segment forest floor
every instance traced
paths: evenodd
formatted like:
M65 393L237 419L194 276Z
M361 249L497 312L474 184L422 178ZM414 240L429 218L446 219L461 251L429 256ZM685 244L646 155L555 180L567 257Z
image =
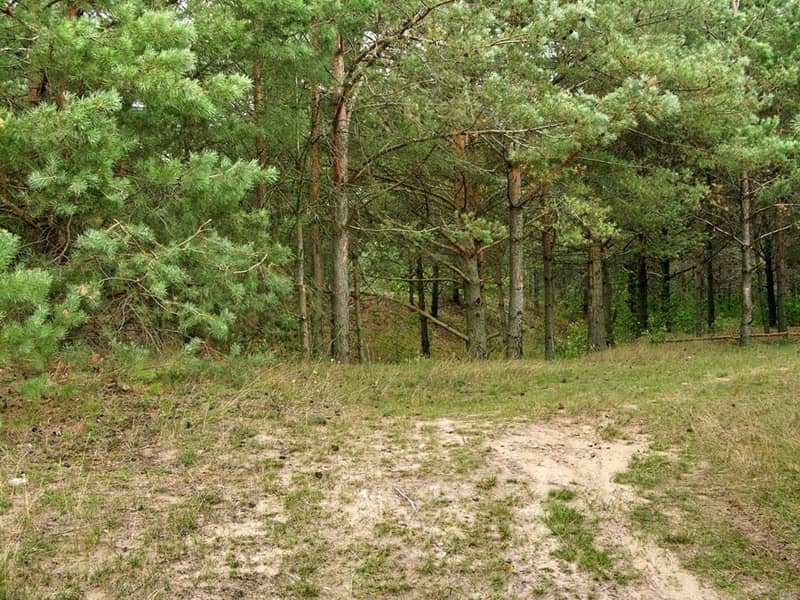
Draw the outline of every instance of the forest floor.
M63 383L40 399L26 400L7 391L8 406L0 415L0 598L642 598L800 598L800 406L797 402L800 347L769 342L747 350L724 344L631 345L575 360L468 363L430 361L346 367L326 364L249 367L245 360L214 363L177 357L128 362L73 358L52 375ZM24 475L28 483L13 487L6 480Z

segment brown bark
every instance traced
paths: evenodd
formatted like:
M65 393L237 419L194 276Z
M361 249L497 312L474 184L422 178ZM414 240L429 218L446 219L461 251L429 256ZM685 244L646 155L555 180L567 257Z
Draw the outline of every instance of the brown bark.
M703 279L703 246L700 239L702 234L702 222L696 212L694 222L695 237L697 237L696 244L694 251L693 278L694 291L695 325L695 334L698 336L702 335L704 331Z
M613 323L614 319L613 306L613 290L610 276L609 261L604 253L602 263L603 289L603 298L605 314L606 345L610 346L614 345Z
M428 324L428 317L423 313L427 310L426 303L426 297L424 277L424 267L422 257L418 255L416 264L417 286L417 305L423 312L419 312L420 330L420 352L423 357L430 358L431 354L430 347L430 340Z
M784 226L786 206L781 204L776 206L776 235L775 239L776 251L776 263L775 268L776 292L777 327L779 332L787 332L786 294L786 277L785 273L786 261Z
M433 264L433 281L432 286L431 309L431 313L434 317L438 317L439 311L440 281L439 283L439 266L438 262Z
M660 262L662 279L661 280L661 310L663 314L664 322L664 326L667 332L672 332L672 317L671 294L671 262L669 258L662 258Z
M770 329L766 301L764 291L765 287L764 285L762 269L755 267L756 284L758 292L758 299L760 316L762 321L762 326L764 330L764 333L769 333Z
M307 300L307 291L305 283L305 263L304 240L302 211L298 210L296 225L296 255L295 280L298 296L298 316L300 324L301 347L303 352L303 359L308 360L311 356L311 344L308 319Z
M706 268L707 314L707 326L709 331L713 331L715 320L716 282L714 272L713 247L713 240L709 235L709 240L707 245Z
M647 257L645 252L646 236L643 234L639 234L639 248L637 260L637 321L641 332L648 330L649 326L649 286L647 266Z
M451 300L454 305L459 306L461 305L461 296L459 283L455 282L452 284L451 295Z
M358 361L362 364L367 362L366 349L365 341L363 335L362 309L361 296L361 276L358 256L354 255L352 260L353 266L353 297L355 324L355 333Z
M332 165L334 189L333 238L333 263L332 267L333 281L332 313L334 326L333 337L334 358L340 363L350 363L349 266L349 234L348 230L349 210L348 183L349 119L348 98L344 92L345 74L343 37L339 34L333 61L334 92L335 106L332 134Z
M411 262L408 267L407 277L406 278L407 286L408 303L414 306L415 302L415 290L416 283L414 275L415 275L415 266L414 262Z
M524 209L522 205L521 190L521 172L518 164L510 164L508 169L509 231L509 287L508 320L506 357L516 359L522 358L523 354L524 308Z
M604 251L602 241L593 237L588 249L589 258L588 265L589 290L588 313L588 326L589 332L588 343L590 351L597 351L605 348L607 344L606 331L606 314L603 274Z
M31 104L34 105L38 104L42 99L42 98L47 96L49 89L49 82L45 74L38 72L30 75L28 82L28 98Z
M321 99L320 86L319 82L313 82L311 86L312 93L311 100L311 123L309 157L309 205L312 221L310 227L311 259L312 263L314 292L312 298L311 318L312 324L312 333L315 355L319 357L325 352L324 317L323 303L325 288L325 277L322 254L321 231L321 213L322 209L320 191L321 162L320 157L321 115Z
M537 272L535 267L531 269L530 278L531 289L530 293L531 297L531 302L534 316L538 318L540 313L540 285L537 279Z
M555 360L555 293L553 275L553 265L554 231L551 224L549 210L545 205L542 218L542 234L543 265L544 321L545 337L544 342L545 350L544 354L546 360Z
M764 263L766 295L768 312L768 322L771 327L777 327L777 306L775 292L775 279L774 266L773 241L771 237L765 240L764 245Z
M741 276L742 310L740 333L740 344L746 346L752 345L753 302L752 291L753 267L753 258L751 232L752 219L751 208L751 197L749 177L746 173L742 178L740 194L741 244Z
M488 355L488 342L485 307L483 300L484 286L480 273L477 248L471 252L466 247L462 253L462 271L466 275L463 283L464 291L464 301L466 317L467 351L468 357L472 359L485 359Z
M496 290L497 312L499 318L501 322L501 329L505 331L508 325L505 300L505 293L501 261L498 255L498 259L495 263L494 280Z

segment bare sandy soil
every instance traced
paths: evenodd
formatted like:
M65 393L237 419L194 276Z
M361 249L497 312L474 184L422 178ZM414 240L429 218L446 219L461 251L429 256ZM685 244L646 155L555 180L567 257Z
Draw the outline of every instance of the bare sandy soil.
M29 490L31 504L41 504L60 484L64 498L78 498L78 506L38 513L43 531L61 527L59 542L72 548L69 562L43 557L39 567L52 575L52 588L69 579L84 598L175 598L196 600L218 598L496 598L717 600L724 597L682 569L675 555L636 535L630 528L629 511L644 500L613 479L636 454L647 450L647 439L631 431L610 442L598 433L606 423L561 419L543 423L439 420L423 422L390 418L360 423L331 423L323 419L283 425L254 420L248 429L231 422L221 433L209 431L215 442L188 459L169 437L145 446L131 444L124 460L139 467L113 482L87 472L69 471L69 478ZM571 503L591 522L598 546L608 550L626 577L602 577L556 556L560 543L543 521L548 494L561 488L576 492ZM13 534L26 509L19 495L0 524ZM85 511L86 498L94 498L93 513ZM87 527L97 529L96 537L86 538Z
M623 471L635 454L644 452L648 440L638 435L627 441L605 441L600 439L591 425L575 421L562 421L545 424L527 424L514 426L501 437L491 442L493 452L490 462L511 475L526 477L537 495L544 496L554 487L574 489L588 512L598 517L601 537L622 549L640 576L623 588L599 584L587 574L576 571L569 572L552 565L558 596L573 594L577 597L586 597L592 594L596 597L665 600L710 600L723 598L718 592L702 584L690 573L682 568L674 554L634 534L627 521L626 512L641 501L631 488L614 482L614 475ZM527 559L533 572L547 564L552 542L545 527L532 518L526 520L531 529L531 535L548 541ZM525 509L534 516L541 515L541 506L535 503Z
M292 597L302 579L295 565L314 548L320 550L320 565L315 567L319 589L313 592L324 598L381 597L426 598L608 598L652 600L715 600L723 597L681 567L675 555L636 535L629 526L628 511L641 501L630 487L614 483L614 475L623 470L634 455L646 451L647 439L634 435L625 440L604 441L593 424L584 421L562 420L542 424L524 423L490 427L477 423L438 420L389 436L378 430L356 436L348 445L348 451L329 454L312 466L298 453L295 465L312 470L322 483L322 496L314 513L299 518L286 509L286 494L298 485L297 473L284 467L277 480L277 494L263 494L250 504L252 510L229 514L227 519L215 520L202 529L209 552L203 568L194 557L175 568L176 592L182 597L209 598L236 591L243 597ZM596 520L599 544L611 549L617 560L635 573L629 581L605 580L553 556L559 543L542 521L543 503L550 489L568 488L576 492L575 502L588 517ZM497 540L486 503L514 497L507 503L510 538ZM280 460L286 454L285 444L263 434L255 439L264 447L258 459ZM300 528L315 541L284 544L274 538L275 525ZM502 586L489 582L493 567L502 570ZM370 572L371 554L386 558L374 572ZM236 564L234 580L229 569L218 568L224 562ZM469 547L479 543L485 535L486 548Z

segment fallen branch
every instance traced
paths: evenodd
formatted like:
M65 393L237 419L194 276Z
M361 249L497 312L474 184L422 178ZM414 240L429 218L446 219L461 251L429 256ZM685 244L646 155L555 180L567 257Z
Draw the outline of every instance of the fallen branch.
M667 339L654 342L657 343L676 343L701 341L740 340L740 335L718 335L716 336L704 336L687 338ZM755 338L770 337L784 337L800 335L800 332L788 332L756 333L752 333L751 337Z
M446 331L466 342L468 338L465 334L459 331L433 316L429 313L413 305L387 295L368 292L362 292L363 295L382 298L400 305L408 309L412 310L425 317L434 324L440 327Z
M415 502L409 497L398 487L393 487L394 491L402 498L407 501L415 513L418 510Z

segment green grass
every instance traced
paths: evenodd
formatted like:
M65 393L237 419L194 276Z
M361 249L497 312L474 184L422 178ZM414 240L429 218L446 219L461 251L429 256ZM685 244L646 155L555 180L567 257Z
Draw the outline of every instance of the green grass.
M545 510L544 522L559 542L559 546L554 552L555 556L570 563L575 563L582 569L592 574L595 578L604 580L611 579L616 561L608 551L599 549L595 542L595 535L596 525L588 521L584 514L576 508L568 504L568 500L558 499L558 495L565 496L562 489L556 494L551 494L544 506Z
M223 595L253 592L256 579L236 550L253 542L214 533L214 523L248 521L273 543L278 561L273 592L283 597L392 596L423 588L432 598L460 592L503 597L512 576L506 557L520 543L517 512L532 500L515 480L487 471L483 444L509 421L579 416L597 423L602 439L617 440L641 431L653 441L649 453L636 458L617 481L631 486L648 501L631 509L631 521L638 531L675 552L693 571L738 596L783 598L800 595L800 409L797 400L800 347L777 342L748 349L712 344L633 345L571 360L470 363L431 361L345 367L328 363L254 366L245 359L217 362L179 357L130 358L130 362L96 372L75 367L68 400L49 387L31 401L17 396L0 416L0 483L23 470L30 479L27 510L20 491L0 486L0 588L7 597L85 593L94 587L125 598L147 597L140 580L154 597L172 597L175 584L166 565L186 562L189 575L221 581L233 558L240 588L219 591ZM596 538L603 521L564 488L545 500L547 525L560 539L562 557L601 578L627 571ZM402 486L417 508L410 520L433 526L429 535L379 513L357 538L336 503L359 503L362 488L373 494L376 473ZM339 574L343 538L352 546L351 589L329 587ZM462 495L437 495L412 487L419 477ZM451 418L459 424L453 434L417 422ZM428 449L415 466L414 454L422 444ZM390 487L382 500L363 500L378 511Z

